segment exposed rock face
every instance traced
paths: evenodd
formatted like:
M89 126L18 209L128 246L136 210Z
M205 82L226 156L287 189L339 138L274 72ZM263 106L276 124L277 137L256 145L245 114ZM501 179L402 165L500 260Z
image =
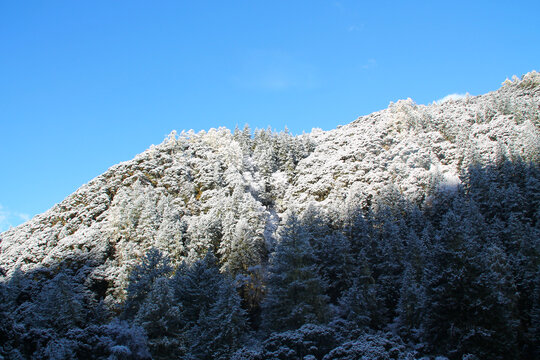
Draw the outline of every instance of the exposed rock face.
M170 254L176 261L197 258L210 247L216 248L224 269L231 269L231 254L238 250L233 240L242 234L250 238L250 245L259 249L260 258L247 260L246 266L261 261L272 247L281 214L290 209L301 211L311 204L329 209L339 208L355 199L369 206L375 197L396 191L417 203L427 200L433 187L445 186L450 189L458 183L460 171L473 162L490 162L502 157L517 157L536 162L540 161L540 74L532 71L520 80L506 81L499 90L492 93L427 106L414 104L410 99L391 104L387 109L359 118L351 123L331 131L314 130L310 133L295 137L286 133L231 131L221 128L198 133L173 133L162 144L152 147L132 160L112 167L46 212L0 235L0 267L10 272L18 268L25 272L39 269L41 274L54 273L57 268L69 267L84 273L90 283L110 304L120 298L126 283L127 271L148 248L156 247Z

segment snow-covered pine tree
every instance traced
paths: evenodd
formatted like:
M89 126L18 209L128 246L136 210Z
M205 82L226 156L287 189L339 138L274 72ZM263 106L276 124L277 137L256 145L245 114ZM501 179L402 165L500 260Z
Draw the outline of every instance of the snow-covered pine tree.
M412 228L406 240L407 243L405 268L401 277L399 300L397 304L395 324L400 335L407 339L411 339L417 343L420 339L420 327L425 305L424 268L426 261L427 251L426 242L430 235L428 228L425 228L421 237L417 236Z
M334 229L330 218L325 210L316 208L314 205L310 205L304 212L301 219L301 224L305 231L316 258L320 275L327 285L326 293L329 297L330 303L336 303L341 294L352 285L352 279L351 275L354 269L354 264L349 241L342 232Z
M145 330L148 340L148 346L154 359L163 359L178 358L185 354L185 343L182 331L185 326L181 314L182 304L175 299L169 278L164 277L160 277L153 282L151 290L142 303L134 319L134 323Z
M131 319L135 317L149 292L151 291L154 283L159 278L169 275L172 271L169 258L156 248L151 248L145 255L141 263L133 267L129 275L129 282L126 291L127 293L122 316L125 319Z
M467 303L463 304L465 312L471 314L471 318L461 340L460 346L463 353L472 353L480 358L501 359L506 359L509 354L519 354L517 343L517 328L519 323L515 315L517 300L517 293L513 275L504 251L494 242L483 247L477 259L481 266L481 272L473 282L470 290L472 294L468 296Z
M172 279L171 284L173 288L175 301L182 304L181 313L181 319L184 326L182 331L185 341L186 359L227 359L240 343L243 333L247 330L244 310L240 306L241 300L232 282L223 274L219 272L217 260L210 250L204 258L196 261L190 265L185 264L180 267Z
M266 224L266 212L264 208L250 193L245 191L243 185L237 184L234 189L232 196L224 200L221 206L223 210L222 230L223 236L217 252L220 257L221 269L227 272L234 277L239 274L245 274L250 267L261 264L266 255L266 249L264 236L264 232Z
M434 248L428 258L425 283L426 295L425 310L422 323L422 332L424 339L432 348L447 354L451 359L456 359L465 354L473 354L483 358L487 356L494 359L504 359L508 352L515 352L515 322L512 315L515 302L513 287L515 286L504 255L497 247L485 245L483 220L478 214L476 205L461 195L454 199L453 205L443 217L436 235ZM506 333L504 339L498 338L498 333ZM497 317L504 319L502 324L498 323Z
M188 338L191 339L189 346L189 354L194 358L204 360L226 360L230 358L231 354L239 348L242 344L247 330L246 313L241 306L241 300L232 282L224 276L221 280L219 288L213 303L211 303L209 307L201 309L198 321L187 333Z
M328 302L328 298L324 293L327 285L319 275L316 259L306 234L299 220L294 214L290 214L280 232L280 238L275 251L271 256L267 287L267 294L262 304L263 327L271 331L278 331L295 329L306 323L323 323L328 321L330 313Z
M76 283L73 278L62 272L61 272L44 286L39 296L39 300L40 305L37 309L38 315L38 321L36 325L45 328L52 328L62 334L71 328L83 326L86 320L86 314L87 310L84 305L83 290L81 285Z

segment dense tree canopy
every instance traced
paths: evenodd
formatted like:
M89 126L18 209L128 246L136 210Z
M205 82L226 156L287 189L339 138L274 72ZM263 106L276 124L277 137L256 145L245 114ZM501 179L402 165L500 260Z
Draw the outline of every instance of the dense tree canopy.
M211 129L207 132L171 134L165 142L97 177L54 208L19 227L0 234L0 357L12 359L331 359L418 359L422 358L475 359L540 359L540 107L540 77L535 71L491 94L422 107L407 99L335 130L292 136L288 131Z

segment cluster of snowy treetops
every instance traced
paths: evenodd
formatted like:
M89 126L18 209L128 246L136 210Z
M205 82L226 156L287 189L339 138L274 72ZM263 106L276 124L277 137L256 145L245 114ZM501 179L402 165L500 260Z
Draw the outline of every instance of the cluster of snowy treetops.
M350 202L346 206L322 212L311 206L300 216L290 213L279 232L279 241L268 259L263 246L237 246L242 253L239 259L220 248L209 247L202 259L173 265L169 257L157 249L151 249L130 273L126 299L117 312L110 312L96 298L94 289L84 288L84 273L64 269L43 284L38 270L31 273L17 272L2 284L0 296L0 335L3 353L7 358L66 359L72 358L179 359L358 359L361 354L367 358L417 358L422 355L441 354L453 359L464 357L486 359L537 358L540 330L540 168L538 164L506 161L489 166L471 166L464 175L464 185L456 189L438 189L422 207L408 202L397 191L384 194L368 209ZM244 235L241 230L235 239L241 244Z
M288 132L224 130L174 136L128 163L113 168L45 214L2 235L0 263L0 359L282 359L540 359L540 111L536 102L540 86L540 76L535 73L505 85L497 94L422 109L406 101L336 131L292 137ZM358 125L382 133L358 134Z

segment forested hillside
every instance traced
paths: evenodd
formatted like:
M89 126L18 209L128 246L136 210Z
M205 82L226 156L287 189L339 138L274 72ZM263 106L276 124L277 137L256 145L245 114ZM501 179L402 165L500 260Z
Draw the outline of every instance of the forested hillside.
M219 128L201 132L172 132L164 142L98 176L52 209L0 235L0 359L37 359L369 359L540 359L540 74L533 72L506 82L496 92L423 106L406 99L331 131L316 130L296 137L285 131Z

